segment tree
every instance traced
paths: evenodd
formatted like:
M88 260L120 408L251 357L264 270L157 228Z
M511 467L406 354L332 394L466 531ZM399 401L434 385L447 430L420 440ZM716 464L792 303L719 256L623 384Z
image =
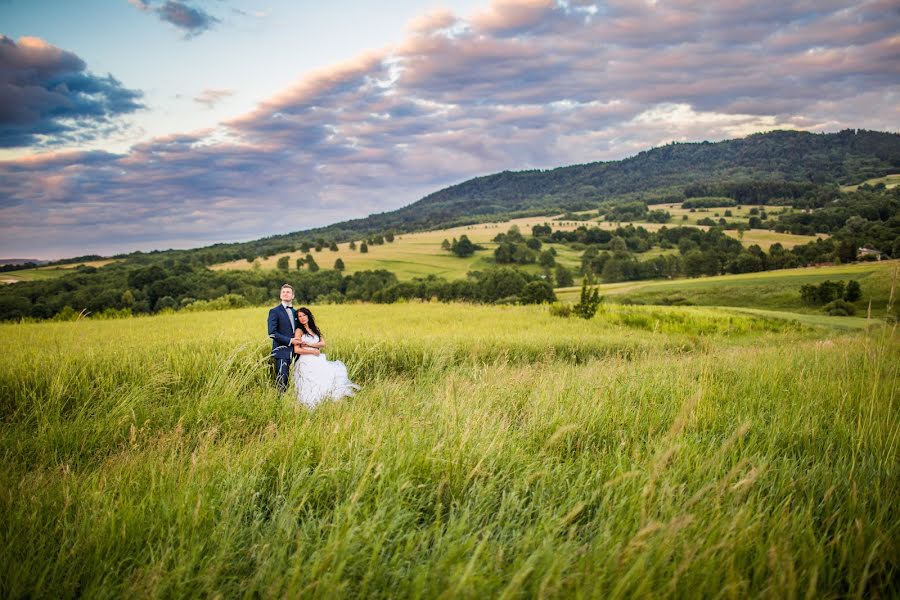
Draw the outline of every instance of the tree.
M531 281L525 285L520 294L520 299L523 304L537 304L555 302L556 298L552 287L550 283L546 281Z
M472 243L464 233L457 242L454 238L454 241L451 245L451 252L458 257L467 257L473 255L476 250L481 249L481 246Z
M121 304L126 307L130 307L134 305L135 299L133 292L127 289L122 293L121 300Z
M615 236L609 243L609 250L615 254L627 253L627 246L626 242L623 238L619 236Z
M332 251L338 251L338 247L336 243L337 242L332 241L329 246L329 250Z
M533 237L548 236L552 234L552 229L549 225L545 224L540 224L532 227L532 233Z
M313 273L317 272L320 268L311 254L307 254L305 258L305 262L309 271L309 272Z
M384 235L384 237L385 241L389 243L393 243L395 238L394 233L390 231Z
M574 280L571 271L561 264L557 264L555 270L556 287L568 287L574 285Z
M341 258L339 258L335 261L334 266L334 270L338 271L342 271L346 269L344 263Z
M356 250L357 248L356 242L354 241L350 241L349 245L349 249L352 250Z
M297 270L301 270L305 262L303 258L297 258L295 264L296 264L296 268Z
M849 280L847 284L843 299L848 302L853 302L859 300L861 297L861 287L858 281L854 280Z
M450 251L451 247L451 244L449 240L445 238L442 242L441 245L441 249L446 251Z
M285 271L289 269L290 256L286 255L281 257L277 261L276 266L278 270Z
M578 316L587 320L591 319L595 315L600 303L602 299L597 288L592 286L589 289L589 286L592 282L590 277L585 277L583 280L580 299L579 303L573 306L573 313Z
M546 268L550 268L554 267L556 263L553 253L549 250L545 250L540 253L538 262L541 266Z
M156 312L158 312L166 309L170 309L174 310L178 305L175 299L170 296L162 296L156 303L154 308Z
M368 253L368 246L366 242L362 242L359 249L360 253Z
M305 241L300 244L300 251L304 253L308 253L310 249L310 245L309 243Z

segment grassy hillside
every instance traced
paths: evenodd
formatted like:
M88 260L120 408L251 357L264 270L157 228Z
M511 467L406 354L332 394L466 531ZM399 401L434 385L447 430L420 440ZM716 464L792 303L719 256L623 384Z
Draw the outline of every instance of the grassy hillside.
M71 273L79 267L89 267L98 268L115 262L114 258L113 259L98 260L76 263L71 263L26 269L0 273L0 283L15 283L21 281L31 281L56 278Z
M523 233L529 234L533 224L549 223L556 229L571 230L582 224L574 222L562 223L554 222L546 217L535 217L509 220L501 223L484 223L440 230L406 234L397 237L394 242L381 245L369 245L367 254L349 248L349 243L338 244L338 252L324 249L320 252L310 252L321 268L331 268L339 257L345 264L347 273L375 269L386 269L393 272L402 280L433 275L449 279L464 278L469 271L486 268L494 266L493 251L497 244L490 241L498 234L506 231L513 225L518 226ZM288 254L292 270L297 258L303 258L307 253L292 252L279 254L252 262L244 260L233 261L211 266L215 270L242 269L254 268L254 262L261 268L274 269L279 258ZM476 252L472 257L460 258L441 248L442 241L460 237L465 234L473 242L484 246L485 250ZM552 244L557 251L557 262L575 269L580 263L580 253L572 250L563 244ZM537 272L541 269L536 265L528 265L523 270Z
M525 216L538 216L597 207L601 203L616 199L635 199L653 202L675 201L682 198L686 187L707 184L785 182L805 186L828 184L853 184L900 170L900 134L859 130L846 130L838 133L822 134L794 131L774 131L721 142L675 143L651 149L622 160L581 164L545 170L507 171L475 178L435 192L403 208L314 229L272 236L249 242L216 245L185 251L170 251L165 254L200 257L208 264L292 251L303 242L321 238L345 241L391 230L401 233L438 229Z
M268 380L263 308L130 319L0 326L0 596L10 597L445 597L894 596L898 595L898 413L894 389L900 357L892 328L859 334L701 308L609 307L591 321L556 319L545 308L410 304L317 307L332 357L344 360L363 389L357 397L309 411L276 394ZM65 358L44 369L48 348L63 351Z
M880 184L884 184L886 188L890 189L900 185L900 174L895 173L880 177L869 179L860 184L843 186L841 188L842 191L849 192L856 191L860 186L865 185L875 186Z
M896 295L900 289L900 260L774 271L666 281L639 281L600 285L601 293L611 302L635 302L651 304L667 303L677 299L701 306L724 306L782 310L821 315L821 308L806 306L800 300L800 287L805 284L818 284L826 280L859 281L862 291L862 299L854 303L859 315L865 316L871 299L873 316L884 316L894 285L895 306L897 302ZM581 289L574 287L557 290L557 296L564 301L577 301Z
M347 273L375 269L386 269L393 272L402 280L434 275L448 279L464 278L469 271L486 268L494 265L493 252L497 244L490 242L499 233L504 232L514 225L527 235L533 225L547 223L555 230L573 230L580 226L596 226L606 229L613 229L630 223L566 221L544 217L531 217L510 220L498 223L487 223L401 235L392 243L368 246L368 254L349 249L349 243L339 243L337 252L324 249L320 252L311 252L320 268L332 268L338 257L344 262ZM775 241L788 248L809 242L814 237L778 233L766 230L748 230L740 238L745 247L756 244L767 250ZM242 270L254 268L274 269L279 258L286 255L290 257L291 270L295 269L296 260L307 254L296 250L250 261L242 259L210 266L215 270ZM474 243L483 245L485 249L468 258L459 258L440 248L444 239L452 240L466 234ZM557 251L556 261L574 270L579 267L581 253L564 244L548 244ZM653 232L664 226L656 223L633 222ZM525 271L541 272L537 264L523 267ZM657 251L643 254L644 259L661 253ZM737 232L732 231L727 234L738 239ZM679 225L677 220L667 226Z

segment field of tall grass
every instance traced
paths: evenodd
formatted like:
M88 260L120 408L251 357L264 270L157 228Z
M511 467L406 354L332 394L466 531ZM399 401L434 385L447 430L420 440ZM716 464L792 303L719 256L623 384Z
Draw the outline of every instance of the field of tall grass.
M894 329L883 325L852 333L756 315L700 308L605 306L592 321L552 318L545 307L400 304L315 307L331 356L345 361L362 390L357 397L307 410L275 392L269 378L264 308L128 319L0 326L0 589L1 597L500 597L891 597L900 593L900 460L900 414L895 390L900 354Z

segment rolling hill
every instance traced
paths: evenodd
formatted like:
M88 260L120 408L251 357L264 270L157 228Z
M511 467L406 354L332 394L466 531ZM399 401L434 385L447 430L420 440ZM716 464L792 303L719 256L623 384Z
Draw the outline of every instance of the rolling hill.
M836 133L818 134L796 131L774 131L721 142L674 143L654 148L622 160L586 163L547 170L507 171L473 179L439 190L405 207L314 229L267 237L248 242L215 245L186 251L168 251L177 254L196 254L206 265L294 251L301 242L321 238L343 242L390 230L399 233L433 230L507 219L592 208L613 200L642 200L653 203L677 202L699 186L747 185L765 188L760 193L802 193L821 185L847 185L900 172L900 134L861 130L847 130ZM748 197L747 202L760 200Z

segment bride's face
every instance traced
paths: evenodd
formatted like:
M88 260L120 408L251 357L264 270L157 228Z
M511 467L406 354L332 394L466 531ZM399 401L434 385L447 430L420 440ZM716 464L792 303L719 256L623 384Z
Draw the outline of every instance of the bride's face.
M298 319L301 324L305 325L307 324L309 320L308 316L304 313L299 311L298 315Z

